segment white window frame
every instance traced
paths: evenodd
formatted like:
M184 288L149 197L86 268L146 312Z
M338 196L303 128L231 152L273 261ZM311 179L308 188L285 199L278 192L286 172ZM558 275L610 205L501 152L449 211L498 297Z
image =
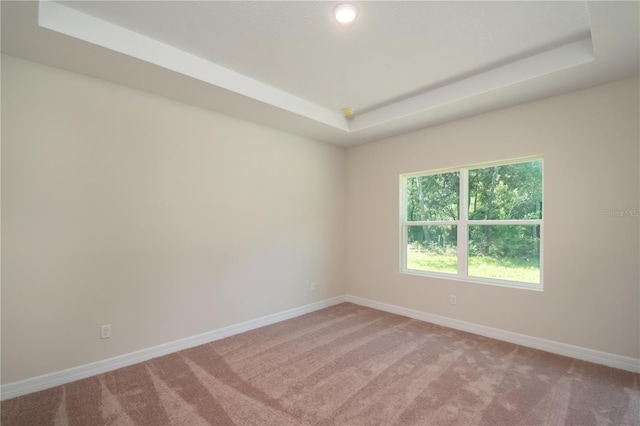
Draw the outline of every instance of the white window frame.
M408 173L400 175L400 272L404 274L423 276L491 285L539 291L543 291L544 235L544 165L543 156L532 157L508 160L421 172ZM468 220L468 204L469 170L523 163L541 160L542 174L541 186L542 196L541 219L487 220ZM537 225L540 229L540 245L539 249L540 277L540 283L530 283L472 276L468 275L468 228L473 225ZM415 177L441 174L455 172L460 172L459 195L459 211L458 220L432 221L407 221L407 179ZM409 269L407 266L408 226L432 226L435 225L457 225L457 257L458 269L457 274Z

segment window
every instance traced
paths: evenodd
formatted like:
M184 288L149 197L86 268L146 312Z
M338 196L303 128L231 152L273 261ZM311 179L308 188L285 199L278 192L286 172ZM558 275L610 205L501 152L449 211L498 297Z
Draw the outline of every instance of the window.
M406 273L542 290L542 260L541 245L543 222L542 203L543 169L542 159L529 159L488 165L464 167L449 170L409 174L401 176L402 203L401 208L401 254L402 272Z

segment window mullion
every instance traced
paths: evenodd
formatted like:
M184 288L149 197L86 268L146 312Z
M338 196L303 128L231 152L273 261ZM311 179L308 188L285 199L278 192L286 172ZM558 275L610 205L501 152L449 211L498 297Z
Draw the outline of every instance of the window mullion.
M468 170L464 168L460 170L459 198L459 212L457 232L457 246L458 274L465 278L468 274L467 260L468 258L467 248L468 234L467 226L468 210Z
M469 225L538 225L542 224L542 219L505 219L503 220L468 220L467 223Z
M458 221L448 220L439 221L433 220L435 221L408 221L407 220L406 225L413 226L425 226L446 225L458 225Z

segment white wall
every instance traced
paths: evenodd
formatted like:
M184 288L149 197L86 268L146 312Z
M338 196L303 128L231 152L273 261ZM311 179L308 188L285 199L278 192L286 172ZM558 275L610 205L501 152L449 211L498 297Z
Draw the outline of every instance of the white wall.
M640 333L639 218L605 216L605 209L639 209L639 79L626 80L491 113L344 150L105 82L3 55L2 60L2 383L8 383L157 345L346 293L426 312L639 359ZM545 157L545 292L535 292L399 274L398 174L540 154ZM104 341L98 338L100 324L113 324L113 338ZM457 306L448 305L448 294L457 294ZM318 283L317 292L308 292L311 281Z
M604 212L611 209L634 210L639 209L639 87L637 78L625 80L482 115L349 149L347 155L347 293L365 298L500 329L634 358L640 358L639 225L639 217L609 217ZM545 171L544 291L540 292L399 274L399 174L543 154ZM449 305L449 294L457 294L457 305Z
M105 82L3 55L2 64L2 378L3 384L135 351L339 295L344 294L344 150ZM112 324L112 339L98 339L100 324ZM317 282L317 292L309 292L310 282Z

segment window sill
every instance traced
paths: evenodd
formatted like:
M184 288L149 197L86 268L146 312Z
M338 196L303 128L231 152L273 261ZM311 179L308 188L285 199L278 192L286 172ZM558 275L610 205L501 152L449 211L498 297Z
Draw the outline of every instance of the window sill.
M528 290L544 292L543 283L530 283L504 280L492 279L468 276L463 276L456 274L439 273L408 269L400 269L401 274L441 279L479 284Z

